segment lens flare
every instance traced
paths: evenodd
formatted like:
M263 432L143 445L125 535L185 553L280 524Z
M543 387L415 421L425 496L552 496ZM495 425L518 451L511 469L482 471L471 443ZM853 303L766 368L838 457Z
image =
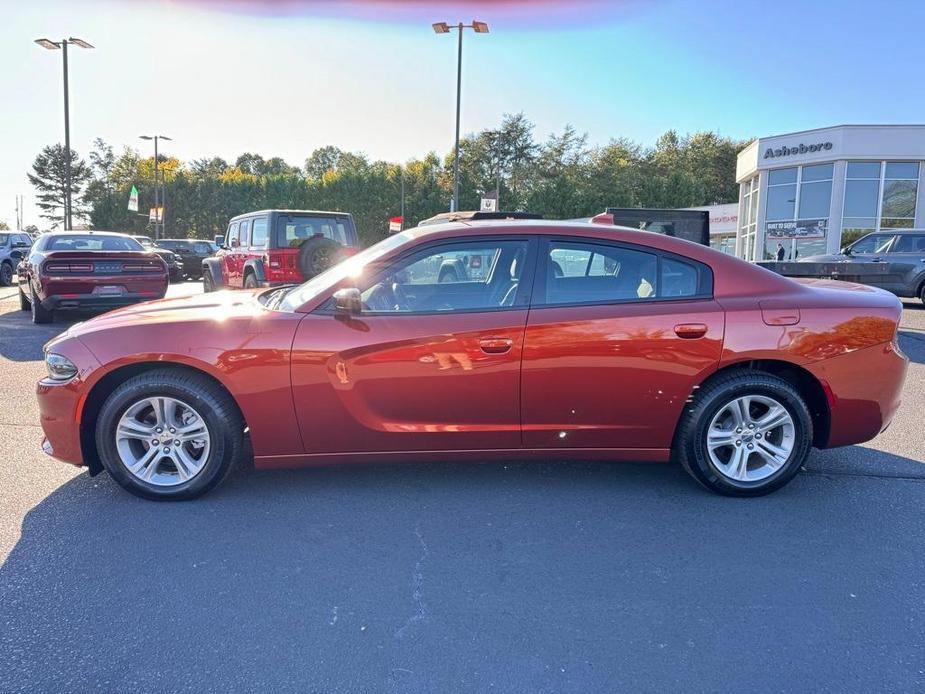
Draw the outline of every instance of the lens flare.
M197 7L217 11L251 16L314 17L349 19L370 22L398 24L430 24L438 20L470 22L474 18L488 22L500 22L519 30L582 26L594 26L614 22L650 7L656 0L398 0L171 0L173 5Z

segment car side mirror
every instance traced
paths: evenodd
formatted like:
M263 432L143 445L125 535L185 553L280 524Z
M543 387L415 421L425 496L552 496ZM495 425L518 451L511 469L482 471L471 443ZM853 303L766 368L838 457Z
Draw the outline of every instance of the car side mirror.
M224 235L215 235L214 237L214 241L215 245L219 247L223 247L225 238Z
M853 253L850 246L846 246L841 249L841 253L849 256Z
M360 314L362 310L362 302L360 293L358 289L354 287L343 288L335 292L333 296L335 311L342 314L355 315Z

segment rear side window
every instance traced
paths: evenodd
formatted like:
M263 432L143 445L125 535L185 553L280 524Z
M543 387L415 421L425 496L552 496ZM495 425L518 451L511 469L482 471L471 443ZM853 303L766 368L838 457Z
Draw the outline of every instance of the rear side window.
M616 303L662 299L703 297L712 295L712 271L705 265L696 261L617 245L563 241L553 241L548 244L545 290L545 303L551 305Z
M267 238L268 222L266 217L254 219L251 234L251 247L256 248L266 248L267 242Z
M545 304L601 303L649 299L654 297L657 280L657 256L651 253L612 246L566 242L551 242L548 247L545 287Z
M347 221L341 218L322 216L293 216L289 217L280 217L277 223L276 247L299 247L307 240L316 236L320 236L333 240L342 245L353 245Z
M249 245L250 234L250 230L251 220L245 220L240 222L239 238L240 242L240 246L245 247Z
M891 252L898 253L921 253L925 252L925 235L909 234L898 236Z

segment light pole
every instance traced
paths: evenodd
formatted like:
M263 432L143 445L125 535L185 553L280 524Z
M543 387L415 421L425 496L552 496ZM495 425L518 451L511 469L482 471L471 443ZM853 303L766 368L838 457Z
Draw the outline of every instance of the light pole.
M69 126L69 99L68 76L68 60L67 49L68 45L75 45L82 48L94 48L90 43L78 38L70 37L57 42L46 38L36 39L35 43L49 50L62 50L63 60L64 117L65 123L65 169L64 222L65 230L72 230L71 169L71 156Z
M471 24L466 25L461 22L452 26L445 22L438 22L431 25L436 34L448 34L453 29L458 31L457 93L456 110L456 120L454 158L454 188L450 211L457 211L459 198L459 149L460 127L461 83L462 48L463 33L466 28L471 28L476 33L489 33L488 23L473 20Z
M163 140L172 141L172 138L164 135L139 135L140 139L154 141L154 205L156 217L155 218L155 240L160 239L160 234L163 230L163 214L160 208L158 165L158 141Z

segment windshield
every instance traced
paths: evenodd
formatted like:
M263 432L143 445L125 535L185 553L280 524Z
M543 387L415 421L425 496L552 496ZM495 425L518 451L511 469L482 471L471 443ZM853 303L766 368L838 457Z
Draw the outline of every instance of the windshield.
M50 251L138 251L145 250L133 238L125 236L108 236L78 235L57 235L50 238L46 249Z
M387 254L411 241L412 237L406 233L400 233L387 238L327 270L301 285L293 288L279 304L279 309L285 311L293 311L314 297L323 290L332 287L348 277L361 277L366 266Z

